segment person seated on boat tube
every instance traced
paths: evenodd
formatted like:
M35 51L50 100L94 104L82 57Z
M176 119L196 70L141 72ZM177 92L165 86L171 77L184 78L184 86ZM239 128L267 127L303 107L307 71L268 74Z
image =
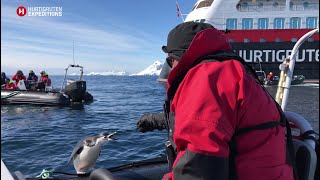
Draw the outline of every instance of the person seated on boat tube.
M38 81L36 87L35 85L35 89L41 90L45 90L46 85L47 86L51 86L51 80L48 76L48 73L44 72L46 71L41 71L40 75L41 74L40 80Z
M41 70L40 73L40 77L39 81L41 81L41 78L46 75L44 74L47 73L43 70Z
M169 56L172 68L167 81L167 96L165 114L173 112L175 116L167 121L169 128L168 136L174 134L173 138L177 151L171 172L165 175L163 179L185 180L192 179L198 180L207 179L213 180L218 179L244 179L249 180L264 179L293 180L294 175L291 163L293 159L292 148L287 148L286 143L291 140L285 138L285 124L288 123L282 114L281 108L259 82L255 71L241 57L234 53L225 35L210 24L197 22L186 22L180 24L170 31L167 41L167 46L163 46L162 50ZM291 155L287 157L287 149Z
M1 75L1 86L6 84L6 80L9 79L10 81L9 77L8 79L5 73L6 72L2 72Z
M45 84L45 86L51 86L51 79L49 77L48 73L45 73L44 78L43 76L43 80Z
M274 77L272 72L270 72L266 79L268 80L266 81L272 81Z
M35 71L31 70L29 71L29 75L27 79L30 83L33 83L38 82L38 76L33 72Z
M15 80L16 84L17 85L20 80L26 81L26 78L21 70L18 70L14 76L13 75L12 80Z
M9 79L6 79L5 91L6 90L17 90L17 87L15 83L13 83L15 82Z

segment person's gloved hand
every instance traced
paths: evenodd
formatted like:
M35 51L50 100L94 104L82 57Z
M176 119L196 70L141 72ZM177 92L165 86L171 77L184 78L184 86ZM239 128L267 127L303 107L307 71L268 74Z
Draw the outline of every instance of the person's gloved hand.
M161 113L155 114L150 114L152 113L145 114L141 117L137 123L137 128L140 132L144 133L145 132L152 131L155 129L162 130L166 128L165 121L165 115L162 111Z

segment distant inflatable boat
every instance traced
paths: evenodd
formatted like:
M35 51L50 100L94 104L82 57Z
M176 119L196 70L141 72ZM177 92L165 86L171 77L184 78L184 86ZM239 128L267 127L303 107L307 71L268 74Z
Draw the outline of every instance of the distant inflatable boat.
M28 91L20 90L16 91L10 90L1 90L1 104L24 104L45 105L59 105L63 106L71 104L70 103L70 99L66 94L58 92L54 92L36 91Z
M22 104L45 105L55 105L64 106L69 105L73 103L83 103L81 102L87 103L93 101L93 96L86 91L86 81L82 80L83 71L83 67L78 65L69 65L66 69L66 71L62 85L60 91L59 89L55 90L52 89L52 86L48 87L46 86L44 90L32 90L30 83L27 81L18 81L18 90L9 90L1 89L1 104ZM67 71L71 67L80 68L81 74L79 80L66 80Z

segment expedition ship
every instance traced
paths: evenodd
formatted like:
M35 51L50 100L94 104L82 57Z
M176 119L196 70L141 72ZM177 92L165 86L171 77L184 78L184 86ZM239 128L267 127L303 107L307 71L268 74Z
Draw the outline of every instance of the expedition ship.
M231 44L236 52L257 70L263 70L267 73L272 72L279 75L279 65L285 58L289 56L294 45L304 34L311 30L319 27L319 0L239 0L198 0L190 12L185 18L185 22L190 21L204 22L212 24L216 28L225 32ZM296 59L295 74L302 74L308 79L319 79L319 33L308 39L300 48Z

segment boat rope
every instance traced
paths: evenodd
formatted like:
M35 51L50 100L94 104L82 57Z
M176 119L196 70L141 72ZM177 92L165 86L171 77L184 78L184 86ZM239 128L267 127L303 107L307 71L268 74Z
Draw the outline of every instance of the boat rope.
M50 174L54 173L52 172L54 171L48 171L50 170L43 169L41 173L39 173L41 174L35 177L43 179L49 179L50 178Z
M38 178L44 179L48 179L52 178L52 175L55 174L62 174L72 176L81 176L86 177L84 176L88 176L91 174L80 174L70 173L58 171L50 170L43 169L41 173L37 176L35 177Z
M20 93L20 91L13 91L13 92L5 96L1 96L1 100L7 99L16 95Z

